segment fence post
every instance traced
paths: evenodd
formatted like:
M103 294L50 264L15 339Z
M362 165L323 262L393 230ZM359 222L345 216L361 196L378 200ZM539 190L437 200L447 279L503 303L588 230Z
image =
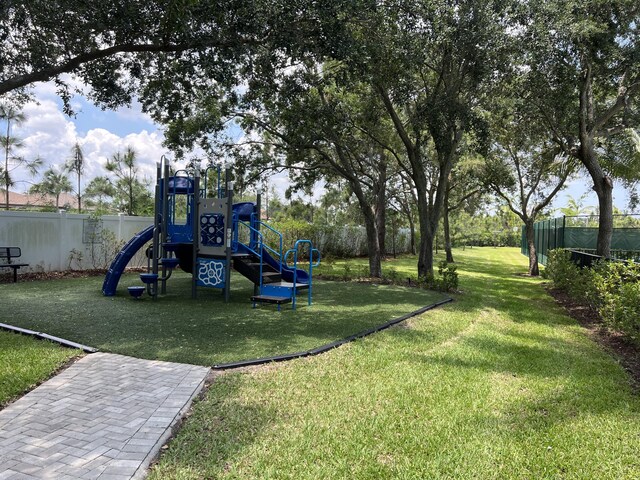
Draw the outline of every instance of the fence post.
M68 244L65 238L65 234L66 236L68 231L67 224L67 214L65 210L59 209L59 255L58 264L56 268L57 271L63 271L67 253L65 249Z
M118 222L117 237L117 241L120 242L123 240L123 220L125 215L124 212L119 212L118 215Z

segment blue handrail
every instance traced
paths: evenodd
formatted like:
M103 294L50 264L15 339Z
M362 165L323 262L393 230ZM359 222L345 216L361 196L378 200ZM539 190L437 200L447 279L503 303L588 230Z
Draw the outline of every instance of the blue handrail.
M285 256L285 260L292 251L294 255L293 276L293 289L292 308L295 309L296 305L297 276L298 268L297 269L299 247L305 244L309 244L309 267L308 274L309 272L308 293L308 305L311 305L312 299L312 272L314 264L313 261L313 255L314 249L311 240L301 239L296 241L293 249L289 250ZM316 265L317 267L319 264L319 258Z
M249 251L258 257L260 261L259 264L260 265L259 270L259 288L262 289L263 283L263 253L265 248L264 241L264 237L261 232L257 230L250 225L245 222L238 220L238 226L242 225L248 228L253 233L257 234L259 240L257 252L252 249L251 246L245 246ZM236 236L237 234L237 229L236 230Z
M266 228L277 235L279 240L278 250L277 251L266 243L265 237L263 234L262 238L263 248L265 248L277 258L279 266L279 273L282 273L283 255L282 256L283 246L283 237L282 233L278 231L269 225L261 221L256 219L257 214L252 212L251 217L251 222L254 226L255 224L262 226ZM254 227L250 226L252 232L256 233L260 231Z
M250 222L255 225L257 224L262 226L279 236L279 252L266 244L265 237L262 232L250 224L238 220L237 224L248 228L250 233L256 236L258 244L246 246L247 250L259 258L260 264L260 287L262 290L263 255L265 250L278 257L278 261L280 273L285 266L293 270L292 303L292 307L295 311L296 306L298 277L298 257L304 245L309 245L308 288L308 305L312 304L312 293L313 287L312 282L313 268L319 266L321 261L321 255L319 250L315 248L310 240L302 239L296 241L293 248L289 250L283 255L282 251L283 247L283 237L281 233L269 225L261 221L257 221L252 213ZM293 267L288 266L289 255L293 255ZM236 228L235 236L237 240L238 233Z

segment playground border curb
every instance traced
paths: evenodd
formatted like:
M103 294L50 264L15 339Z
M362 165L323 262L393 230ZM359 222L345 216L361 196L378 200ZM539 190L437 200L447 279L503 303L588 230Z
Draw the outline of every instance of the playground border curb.
M98 352L98 349L84 345L58 337L54 336L48 334L10 325L8 324L0 323L0 329L12 332L34 337L38 339L52 341L66 347L83 350L86 353L94 353Z
M213 370L228 370L251 366L255 366L275 362L281 362L301 358L318 355L356 340L384 330L409 319L445 304L453 302L453 298L450 297L426 306L380 325L360 332L342 339L305 351L254 359L244 360L233 362L217 364L212 367Z

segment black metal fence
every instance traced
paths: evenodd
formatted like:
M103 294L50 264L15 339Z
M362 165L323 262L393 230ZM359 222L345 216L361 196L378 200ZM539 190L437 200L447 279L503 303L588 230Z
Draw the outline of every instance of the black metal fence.
M534 242L539 264L546 265L549 251L558 248L570 249L590 254L594 254L596 250L598 227L598 216L588 215L580 216L567 216L536 222L534 226ZM635 214L614 216L614 228L612 236L611 255L613 259L640 261L640 216ZM524 226L522 226L521 251L523 255L529 256L529 250Z

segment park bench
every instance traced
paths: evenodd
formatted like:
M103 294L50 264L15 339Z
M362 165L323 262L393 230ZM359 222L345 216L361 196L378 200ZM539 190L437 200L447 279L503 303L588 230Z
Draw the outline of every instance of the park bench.
M11 259L21 258L21 249L18 247L0 247L0 264L0 268L13 268L13 279L14 283L17 282L17 270L21 267L25 266L29 266L29 264L23 263L13 263Z

